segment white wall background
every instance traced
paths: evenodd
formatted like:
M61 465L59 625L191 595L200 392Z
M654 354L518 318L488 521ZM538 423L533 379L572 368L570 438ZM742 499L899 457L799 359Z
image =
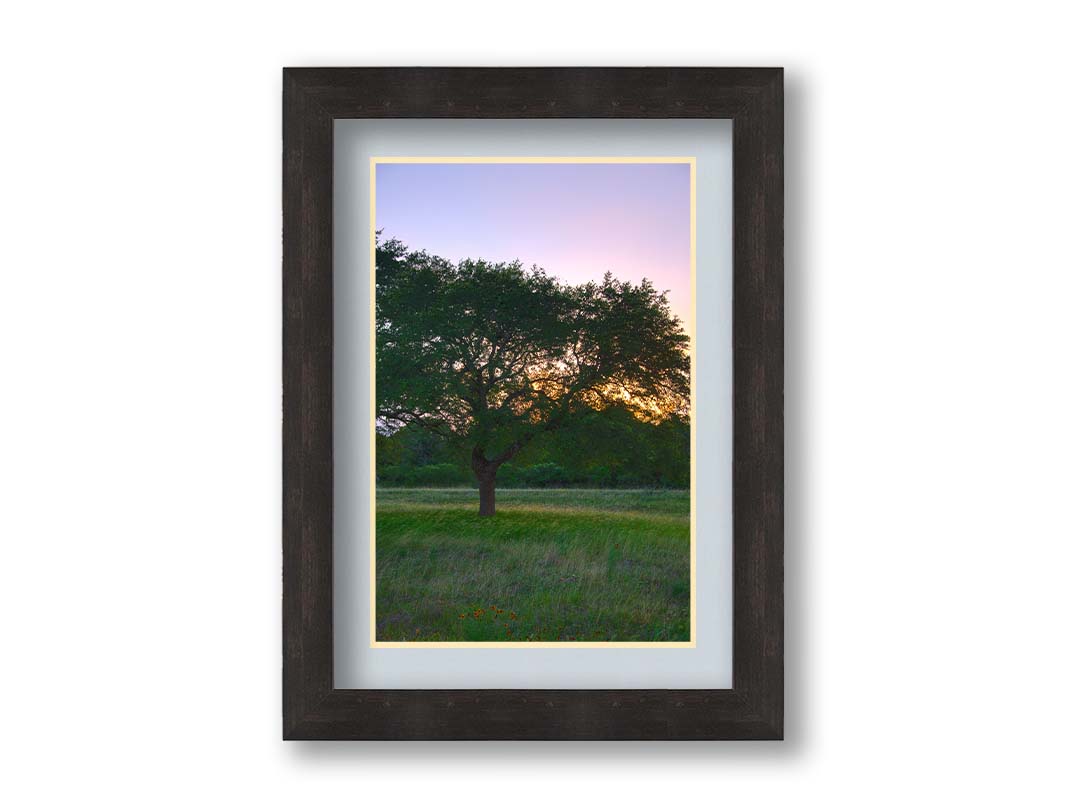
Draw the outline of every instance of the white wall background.
M376 3L31 3L7 6L0 30L0 443L1 785L6 796L348 796L395 792L428 797L543 797L546 793L726 797L1061 795L1065 664L1063 635L1065 384L1064 141L1062 19L1045 3L609 3ZM280 741L280 67L322 64L784 65L787 69L788 385L788 741L783 744L288 744Z

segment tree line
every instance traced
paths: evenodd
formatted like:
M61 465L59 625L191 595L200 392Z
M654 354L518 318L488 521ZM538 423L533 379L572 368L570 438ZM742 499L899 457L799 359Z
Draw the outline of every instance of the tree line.
M532 442L510 462L501 465L497 473L496 486L512 488L572 487L685 489L689 486L690 425L676 416L655 423L638 420L624 408L613 407L584 417L563 431L550 433ZM387 487L477 487L477 480L469 466L469 454L462 442L448 440L416 426L410 426L389 435L377 434L376 453L378 486Z

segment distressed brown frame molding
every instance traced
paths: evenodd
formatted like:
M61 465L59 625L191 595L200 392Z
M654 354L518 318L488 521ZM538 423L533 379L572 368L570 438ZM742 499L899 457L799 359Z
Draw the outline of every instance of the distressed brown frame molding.
M283 734L285 739L781 739L783 735L783 380L783 72L777 68L296 68L284 70L283 157L283 385ZM729 118L733 120L733 521L733 689L717 690L357 690L333 687L333 446L332 442L333 262L333 122L345 118Z

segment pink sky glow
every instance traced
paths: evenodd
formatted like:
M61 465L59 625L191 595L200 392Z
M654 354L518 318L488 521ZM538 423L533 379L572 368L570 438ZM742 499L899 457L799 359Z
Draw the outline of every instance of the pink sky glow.
M455 262L467 258L537 265L568 284L599 280L607 270L622 280L637 282L646 277L661 291L667 291L670 305L691 335L690 236L690 165L686 163L647 164L529 163L505 164L471 163L379 163L376 167L375 225L386 239L397 238L415 250L425 250Z

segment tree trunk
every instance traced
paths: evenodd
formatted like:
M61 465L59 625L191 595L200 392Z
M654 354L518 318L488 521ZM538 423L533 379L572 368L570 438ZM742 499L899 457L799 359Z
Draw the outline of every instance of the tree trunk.
M479 476L479 516L487 517L495 515L495 481L496 477L495 470L490 473Z
M479 516L487 517L495 515L495 481L500 462L487 459L481 448L475 448L472 453L471 465L479 484L479 497L480 503Z

